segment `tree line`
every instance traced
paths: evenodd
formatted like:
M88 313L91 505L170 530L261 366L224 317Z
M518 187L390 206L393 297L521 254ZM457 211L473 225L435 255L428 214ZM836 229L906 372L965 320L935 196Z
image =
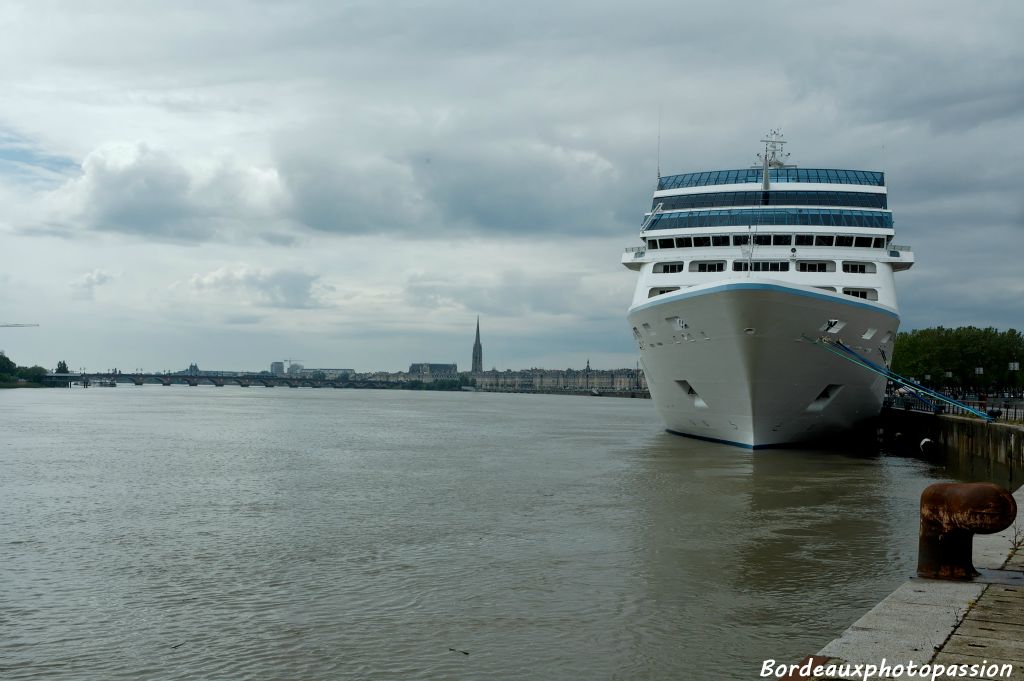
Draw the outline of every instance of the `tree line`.
M47 373L46 369L39 366L25 367L19 366L0 350L0 386L6 386L17 385L21 379L31 384L41 384L43 378Z
M0 351L0 387L13 387L19 385L21 380L32 386L42 385L44 376L48 373L45 368L37 365L29 367L19 366L2 351ZM67 364L62 359L57 366L57 373L67 373Z
M892 370L899 374L935 385L966 388L993 389L1019 389L1024 383L1019 367L1024 361L1024 334L1014 329L1003 331L993 328L980 328L969 326L954 328L937 327L898 333L895 341ZM1013 363L1017 363L1017 370L1010 369ZM976 373L979 367L983 373Z

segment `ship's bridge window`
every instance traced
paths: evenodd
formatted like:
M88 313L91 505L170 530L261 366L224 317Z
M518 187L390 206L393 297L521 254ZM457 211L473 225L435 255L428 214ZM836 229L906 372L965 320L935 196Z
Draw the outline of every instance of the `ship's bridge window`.
M854 238L855 237L851 236L840 235L836 237L835 245L838 247L853 247L854 243Z
M878 300L878 295L877 290L873 289L849 288L843 288L843 294L868 300Z
M796 234L795 237L795 242L797 246L812 246L814 242L814 235L810 234Z
M704 236L700 237L693 237L693 243L694 247L707 247L711 246L711 241L710 237Z
M660 249L661 248L675 248L674 239L668 238L658 239Z
M834 236L830 235L815 235L815 239L814 246L834 246Z
M797 272L835 272L835 263L831 261L797 261Z
M712 246L730 246L730 237L727 235L713 235L711 238L712 242Z
M695 261L690 263L690 272L725 272L725 261Z
M676 247L679 248L687 248L692 247L692 237L678 237L675 239Z
M787 234L785 235L777 234L772 236L772 245L791 245L792 241L792 235Z
M658 287L656 288L650 288L648 297L651 298L668 293L679 290L680 287Z
M855 238L855 242L854 246L860 248L870 248L872 245L872 237L867 237L859 236Z
M874 248L885 248L886 244L886 239L883 237L875 237L873 245Z
M876 273L876 265L873 263L844 261L842 266L843 272L850 273L859 273L861 274Z
M685 271L685 263L681 261L679 262L665 262L656 264L653 271L656 273L676 273Z
M760 272L764 271L779 272L789 272L789 262L781 261L755 261L751 262L743 261L733 261L733 271L745 272L748 271Z
M768 234L754 234L754 245L772 245L772 235Z
M749 235L732 235L732 245L736 246L743 245L747 245L749 242Z

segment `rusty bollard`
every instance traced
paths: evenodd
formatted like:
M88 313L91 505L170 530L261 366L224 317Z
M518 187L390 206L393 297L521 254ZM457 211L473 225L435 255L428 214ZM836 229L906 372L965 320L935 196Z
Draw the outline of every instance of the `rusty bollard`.
M935 483L926 488L921 495L919 549L917 576L926 578L950 580L969 580L979 575L972 562L972 544L974 533L991 534L1005 529L1013 523L1018 510L1013 495L993 483Z

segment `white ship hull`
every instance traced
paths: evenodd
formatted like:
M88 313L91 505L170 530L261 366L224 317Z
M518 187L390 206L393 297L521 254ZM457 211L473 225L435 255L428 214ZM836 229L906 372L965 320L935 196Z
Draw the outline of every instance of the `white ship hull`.
M639 345L644 372L654 402L668 430L685 435L756 448L814 439L846 429L878 415L884 394L885 378L832 354L812 341L822 336L839 339L875 363L888 363L899 320L894 308L776 279L751 277L721 280L684 289L633 306L628 315Z

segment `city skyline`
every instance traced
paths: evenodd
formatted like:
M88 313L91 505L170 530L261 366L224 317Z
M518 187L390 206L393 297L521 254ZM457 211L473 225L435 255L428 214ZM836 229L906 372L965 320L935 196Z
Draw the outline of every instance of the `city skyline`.
M918 263L898 281L903 329L961 325L1021 327L1024 280L1019 275L1024 213L1016 180L1024 162L1013 141L1024 131L1024 49L1013 34L1024 13L1017 3L842 3L825 6L688 6L664 2L521 4L500 16L477 4L457 1L434 6L326 3L252 4L240 0L223 4L133 5L109 9L26 2L7 3L2 65L6 104L0 115L0 226L0 322L40 323L38 328L0 329L0 348L21 365L105 367L263 366L270 357L302 357L311 365L398 370L416 360L468 362L464 332L480 314L487 322L487 368L569 367L588 357L595 368L631 367L637 358L625 317L635 277L618 263L623 248L639 245L639 225L659 168L664 173L749 166L767 128L782 127L796 165L885 170L899 243L913 246Z

